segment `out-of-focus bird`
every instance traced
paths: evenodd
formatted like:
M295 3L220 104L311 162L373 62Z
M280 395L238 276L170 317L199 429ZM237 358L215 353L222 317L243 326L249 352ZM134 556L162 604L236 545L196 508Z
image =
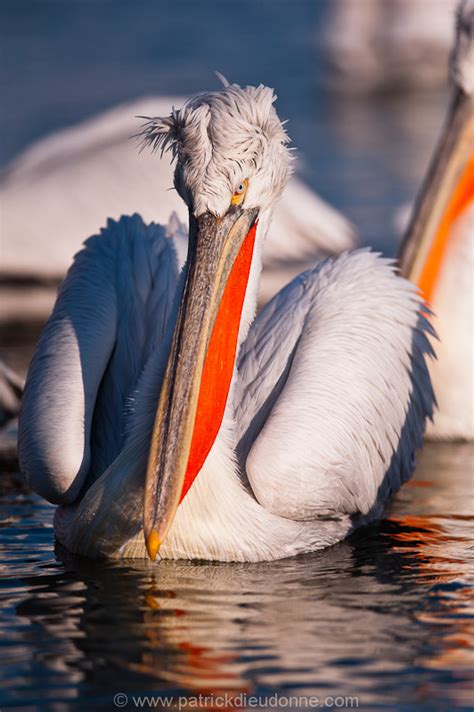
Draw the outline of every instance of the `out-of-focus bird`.
M447 60L451 43L451 19L456 6L456 0L362 0L330 0L326 22L323 26L322 39L327 72L323 79L333 89L348 93L365 94L376 92L437 89L447 84Z
M0 427L3 427L7 421L18 414L21 395L23 387L23 380L10 368L0 359Z
M56 537L72 551L95 557L162 557L250 561L275 559L321 548L339 541L356 527L379 517L388 498L413 472L415 449L421 444L425 418L432 413L433 396L425 359L431 349L426 333L429 328L414 286L396 275L392 264L367 250L341 255L299 275L254 318L264 242L275 205L290 175L288 138L275 111L272 89L233 86L197 95L167 117L151 119L144 132L145 144L171 150L176 160L175 186L190 213L188 258L180 275L176 253L162 226L144 224L138 215L111 223L78 254L66 278L30 366L21 410L19 448L21 466L36 491L59 506L55 519Z
M74 254L80 249L85 236L90 235L109 218L117 219L123 214L139 213L146 222L155 221L167 226L167 235L176 242L180 259L185 259L187 234L187 208L173 189L173 168L170 161L137 151L136 141L130 140L139 125L136 116L169 114L173 105L180 106L185 100L171 97L149 97L122 105L37 142L13 161L0 178L0 201L2 205L2 235L0 275L8 279L0 314L10 318L21 316L17 310L47 316L54 302L55 280L63 278ZM267 241L263 258L264 268L259 301L265 302L288 281L304 268L325 256L334 255L355 247L357 242L355 231L347 220L295 177L292 177L275 209L271 238ZM12 294L12 278L47 280L52 283L48 292L44 285L34 291L29 283L30 294L19 299L17 290Z
M17 434L17 419L24 382L22 378L18 375L0 359L0 460L5 461L14 460L16 456Z
M401 249L400 260L402 274L417 284L434 313L433 320L440 342L436 349L438 358L429 365L438 403L433 423L428 423L427 434L436 439L474 439L474 169L474 0L463 0L458 9L456 39L451 58L451 79L453 94L443 130L417 202Z

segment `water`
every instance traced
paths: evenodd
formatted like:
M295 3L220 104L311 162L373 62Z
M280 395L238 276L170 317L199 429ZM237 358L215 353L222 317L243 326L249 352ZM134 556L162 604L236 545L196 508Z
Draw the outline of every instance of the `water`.
M472 650L473 516L469 496L474 450L472 445L429 444L424 451L414 480L402 489L382 524L360 531L349 540L320 553L259 565L163 562L156 566L144 562L102 563L76 558L53 546L52 508L32 493L7 487L0 499L1 545L0 566L10 574L1 587L2 612L0 616L3 704L32 710L41 699L41 709L114 709L113 697L119 692L128 695L133 710L132 695L149 694L176 696L203 694L309 696L357 696L360 709L435 710L472 709ZM3 486L12 479L4 475Z
M26 489L16 472L3 472L0 479L0 570L2 574L0 628L0 709L114 710L114 694L128 694L130 710L136 694L196 695L202 693L248 694L294 696L359 697L359 709L434 710L473 709L472 502L473 445L427 444L414 477L397 496L384 521L321 553L273 563L241 565L178 562L96 563L76 558L54 546L51 507ZM216 85L211 72L216 68L240 83L266 82L278 89L280 114L290 119L289 130L299 151L299 171L312 186L355 221L364 241L393 255L396 245L393 215L401 203L414 197L442 120L446 94L381 98L367 102L324 96L316 82L320 58L315 40L326 6L312 0L161 2L23 0L2 0L0 11L4 63L0 83L5 110L0 113L0 165L5 163L35 138L124 100L149 93L186 93ZM0 327L1 357L18 370L25 370L38 329L7 325Z

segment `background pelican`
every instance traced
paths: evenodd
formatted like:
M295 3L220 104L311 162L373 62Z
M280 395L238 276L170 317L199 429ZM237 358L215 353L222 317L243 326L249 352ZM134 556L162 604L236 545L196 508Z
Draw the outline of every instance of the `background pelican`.
M138 212L146 222L155 221L167 226L167 235L175 241L181 264L186 254L188 213L185 205L173 189L173 168L169 159L137 152L137 142L130 139L140 127L138 116L165 115L185 101L178 97L147 97L118 106L69 128L61 130L34 143L7 166L0 180L0 201L2 205L2 258L0 264L0 276L9 280L1 290L3 305L0 309L0 317L21 318L25 313L46 319L54 303L57 281L63 278L75 254L81 247L85 236L90 235L109 218L119 219L122 214ZM263 260L264 266L260 299L266 301L299 272L324 256L336 254L356 246L356 233L349 221L295 177L292 177L275 209L271 238L266 242ZM33 279L41 282L25 296L24 286L15 290L13 280ZM171 218L173 211L179 219Z
M274 96L271 89L233 86L197 95L166 118L149 120L144 140L155 147L170 148L177 159L174 185L190 211L188 260L180 277L174 248L159 225L146 226L138 215L111 223L79 253L61 289L56 306L40 340L29 371L21 412L19 450L21 465L37 492L60 505L55 520L57 538L73 551L93 556L155 557L159 548L163 557L253 561L279 558L328 546L382 513L383 503L412 473L415 450L421 443L425 417L432 413L433 395L424 358L430 349L420 300L413 286L396 276L391 263L365 250L343 256L297 276L254 320L263 245L274 205L291 173L287 137L273 107Z
M403 274L418 285L434 311L433 319L440 341L436 349L438 358L429 364L438 404L433 423L428 424L427 435L440 439L474 439L474 296L472 283L474 272L474 0L465 0L459 5L456 38L451 58L451 79L453 95L438 146L430 166L400 253L400 261Z
M353 0L330 0L326 21L323 25L322 41L329 70L323 81L333 89L354 94L394 91L433 90L445 86L447 75L446 69L451 40L450 21L456 6L456 0Z

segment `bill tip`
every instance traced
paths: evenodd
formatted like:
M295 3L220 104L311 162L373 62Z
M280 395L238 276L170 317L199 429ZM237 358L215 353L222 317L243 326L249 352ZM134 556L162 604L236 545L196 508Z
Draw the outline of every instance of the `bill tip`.
M158 534L154 529L148 535L146 539L146 546L149 557L152 561L155 561L161 543Z

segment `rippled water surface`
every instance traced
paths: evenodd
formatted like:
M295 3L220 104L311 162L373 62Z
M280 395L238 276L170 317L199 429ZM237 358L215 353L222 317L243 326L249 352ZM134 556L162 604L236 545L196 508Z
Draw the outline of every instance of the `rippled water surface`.
M357 696L360 709L438 710L473 709L472 646L473 523L471 489L474 446L429 444L423 453L414 480L405 486L392 505L386 520L323 552L280 562L253 565L176 562L108 564L74 558L53 546L52 508L29 491L19 492L14 475L4 475L0 502L1 536L0 566L10 577L2 582L1 599L2 693L5 703L31 710L39 700L44 709L114 709L113 696L118 693L128 694L132 710L134 694L194 695L216 693L297 696Z

